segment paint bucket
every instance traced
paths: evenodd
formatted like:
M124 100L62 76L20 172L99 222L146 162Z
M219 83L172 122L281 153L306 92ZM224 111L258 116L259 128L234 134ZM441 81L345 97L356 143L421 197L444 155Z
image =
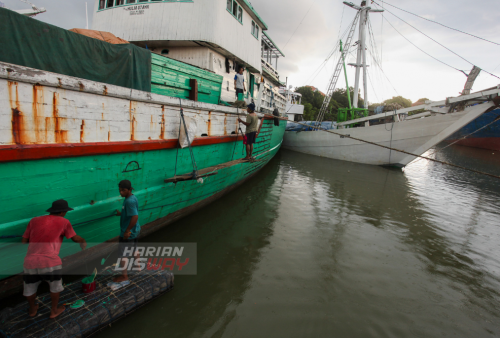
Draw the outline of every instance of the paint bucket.
M90 277L87 277L82 280L82 289L83 293L89 293L93 292L96 288L96 283L94 279L91 275Z
M240 101L244 100L244 94L242 93L238 93L238 101Z

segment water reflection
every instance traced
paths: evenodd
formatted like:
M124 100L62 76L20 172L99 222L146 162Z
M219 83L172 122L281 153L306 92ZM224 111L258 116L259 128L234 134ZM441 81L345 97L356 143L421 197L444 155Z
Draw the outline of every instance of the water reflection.
M276 178L279 169L278 162L265 167L256 177L234 192L193 215L183 219L163 230L145 238L143 242L198 242L198 276L176 276L176 286L174 290L157 300L106 332L105 336L158 336L185 337L190 336L199 337L215 326L221 333L234 316L234 310L241 302L242 296L249 287L255 265L259 262L262 248L268 244L268 239L273 233L272 227L279 198L270 192L271 187Z
M456 169L420 160L403 171L326 159L283 150L258 176L218 202L154 235L147 241L198 242L198 276L177 276L175 290L137 312L123 323L107 331L106 336L131 335L169 335L177 337L343 336L354 337L432 337L436 336L477 337L499 334L500 264L498 249L500 238L498 203L500 182ZM500 161L493 155L459 147L451 147L434 155L439 159L493 173L498 172Z

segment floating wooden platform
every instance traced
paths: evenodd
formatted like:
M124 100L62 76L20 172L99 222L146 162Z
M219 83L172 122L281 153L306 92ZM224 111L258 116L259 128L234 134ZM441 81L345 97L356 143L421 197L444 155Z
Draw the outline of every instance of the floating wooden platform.
M0 312L0 337L31 337L35 338L46 337L83 337L91 335L101 330L113 322L126 316L151 300L172 289L174 285L174 278L173 273L166 271L143 271L134 275L129 275L130 284L114 291L107 287L108 283L112 281L113 272L112 268L107 268L96 276L96 291L87 294L83 293L81 280L67 285L60 296L60 304L71 303L81 299L85 301L84 307L72 310L68 305L62 314L54 319L49 319L51 303L50 293L39 295L36 300L39 305L37 316L29 318L28 311L28 303L24 302L13 308L6 308Z

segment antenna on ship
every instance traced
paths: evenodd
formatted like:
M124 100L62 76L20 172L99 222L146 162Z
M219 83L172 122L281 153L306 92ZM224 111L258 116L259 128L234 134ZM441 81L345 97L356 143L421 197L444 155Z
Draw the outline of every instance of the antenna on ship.
M42 7L40 8L39 8L33 4L26 0L20 0L20 1L30 5L32 7L31 9L17 10L11 10L13 11L26 16L32 17L38 14L40 14L46 12L46 9ZM4 7L5 9L5 5L4 4L0 2L0 7Z

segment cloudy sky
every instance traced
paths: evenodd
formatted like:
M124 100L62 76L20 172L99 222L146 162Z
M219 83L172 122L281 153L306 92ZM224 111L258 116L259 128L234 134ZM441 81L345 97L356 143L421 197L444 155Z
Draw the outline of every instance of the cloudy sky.
M370 102L378 102L396 95L401 95L414 101L424 97L436 100L458 95L466 80L465 75L434 60L414 47L392 28L390 23L409 40L429 54L454 67L468 72L473 66L440 46L388 12L383 15L375 13L370 16L377 48L371 52L380 58L382 70L370 60L368 93ZM337 61L332 57L324 67L320 67L334 47L340 32L344 32L354 17L355 11L343 5L341 0L250 0L269 27L268 33L286 55L278 64L281 80L288 76L288 83L294 86L313 85L325 92ZM388 3L424 17L495 42L500 43L500 13L497 0L417 0L387 0ZM465 35L405 13L386 4L384 7L472 63L500 77L500 46ZM85 27L85 0L30 0L38 6L47 8L47 12L35 18L64 28ZM500 84L500 80L482 72L472 90L480 90ZM19 0L0 0L8 7L14 9L29 8ZM91 26L94 1L88 1L89 21ZM350 86L354 84L354 69L348 69ZM346 61L354 62L354 53ZM337 86L345 86L343 78ZM383 0L375 0L382 5Z

